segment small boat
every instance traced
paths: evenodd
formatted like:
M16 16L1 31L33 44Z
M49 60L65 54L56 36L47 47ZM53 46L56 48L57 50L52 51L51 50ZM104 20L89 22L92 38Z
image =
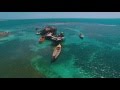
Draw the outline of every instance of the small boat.
M5 32L0 32L0 37L4 37L9 35L11 33L7 31Z
M85 35L81 34L78 36L82 39L85 37L83 36Z
M45 41L45 36L41 36L43 37L40 37L39 41L40 43Z
M57 58L59 55L61 51L61 45L60 44L56 46L53 52L52 58L52 62L54 62Z
M63 41L64 39L64 37L52 36L51 40L56 41Z
M37 32L36 35L40 35L41 33L42 32Z
M64 37L57 37L57 41L63 41L64 39Z
M51 38L53 41L58 39L57 38L56 36L55 36L51 36Z

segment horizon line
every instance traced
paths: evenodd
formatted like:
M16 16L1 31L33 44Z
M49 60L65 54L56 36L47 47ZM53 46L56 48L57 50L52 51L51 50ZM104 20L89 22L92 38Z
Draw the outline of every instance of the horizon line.
M98 18L88 18L82 17L84 18L15 18L17 19L13 18L5 19L0 19L1 20L22 20L35 19L120 19L120 18L104 18L106 17Z

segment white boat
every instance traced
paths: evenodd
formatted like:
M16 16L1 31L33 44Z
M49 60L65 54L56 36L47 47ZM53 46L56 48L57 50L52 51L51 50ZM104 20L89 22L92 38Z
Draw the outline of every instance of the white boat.
M40 35L42 33L38 32L37 31L36 35Z
M50 39L54 40L57 40L57 37L53 36L51 36L52 38Z
M82 39L85 37L83 36L85 35L81 34L78 36Z
M60 44L56 46L53 52L52 58L52 62L56 60L59 55L61 51L61 45Z

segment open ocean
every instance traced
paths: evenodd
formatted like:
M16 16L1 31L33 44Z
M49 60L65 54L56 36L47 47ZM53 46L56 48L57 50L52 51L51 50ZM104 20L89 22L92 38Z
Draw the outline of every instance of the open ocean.
M8 37L0 38L0 78L120 78L120 19L31 19L25 20L0 20L0 31L8 31L11 33ZM47 40L41 44L40 45L38 41L40 36L36 34L35 28L38 27L44 27L47 25L53 26L57 27L57 32L64 32L65 36L65 40L62 44L62 51L56 62L52 63L51 64L51 59L54 48L51 41ZM79 33L84 33L85 37L83 40L79 38Z

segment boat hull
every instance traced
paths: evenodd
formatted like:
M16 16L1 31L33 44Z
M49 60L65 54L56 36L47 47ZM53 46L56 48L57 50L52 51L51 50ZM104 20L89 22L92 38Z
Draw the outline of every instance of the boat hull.
M61 45L60 44L56 46L53 52L52 59L51 63L52 62L53 62L57 59L61 52ZM57 49L58 47L59 49L60 50Z
M41 37L39 40L39 43L41 43L45 41L45 37Z

